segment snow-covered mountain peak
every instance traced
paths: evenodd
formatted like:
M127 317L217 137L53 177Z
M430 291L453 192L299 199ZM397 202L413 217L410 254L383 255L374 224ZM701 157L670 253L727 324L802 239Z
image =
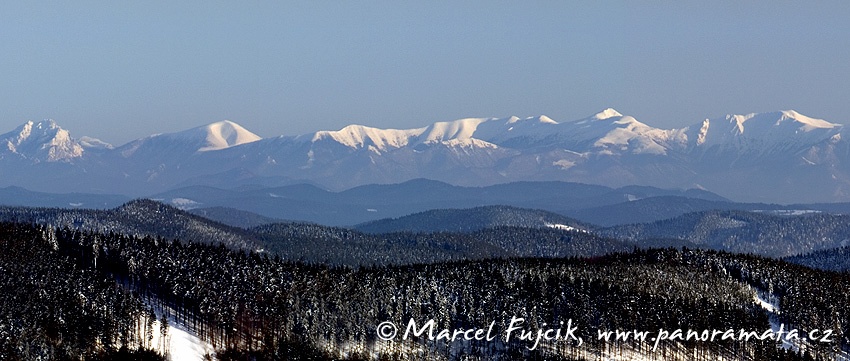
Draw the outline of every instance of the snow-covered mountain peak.
M546 116L541 116L521 118L516 116L505 118L468 118L445 122L437 122L425 128L417 138L417 144L442 143L455 140L467 140L474 139L483 141L490 145L523 138L523 142L530 140L543 138L557 131L557 122Z
M577 131L582 132L589 132L595 136L601 136L600 132L605 133L617 128L642 129L656 129L645 124L639 121L635 118L627 115L623 115L616 111L610 108L592 116L576 121L570 124L577 126Z
M595 114L585 118L574 121L573 124L587 127L588 126L597 126L593 123L606 123L615 122L623 118L622 114L611 108L607 108Z
M407 145L411 137L415 136L422 132L425 128L403 130L393 129L382 129L353 124L345 127L337 131L319 131L313 134L311 141L314 143L326 139L330 139L351 148L359 149L371 146L384 151L387 147L399 148Z
M447 122L437 122L427 127L422 133L419 138L419 142L425 143L432 142L440 142L455 139L468 139L472 138L479 126L483 123L489 121L497 121L496 119L490 118L468 118Z
M57 129L61 128L55 121L54 119L46 119L34 124L34 127L38 129ZM28 123L33 123L32 121L28 121Z
M580 129L585 136L589 136L588 140L593 140L593 146L601 150L599 154L621 154L625 153L665 155L670 147L678 147L687 142L687 137L683 130L679 129L665 130L652 127L642 123L633 117L620 115L619 117L615 116L585 125Z
M801 114L793 110L780 111L782 115L781 120L793 120L803 125L806 130L811 130L817 128L825 128L829 129L834 128L841 125L828 122L822 119L818 119L809 117Z
M242 144L253 142L262 139L235 122L224 120L178 132L154 135L148 138L168 138L196 146L196 151L202 152L207 151L223 149Z
M506 122L506 124L526 123L531 122L531 123L550 124L557 124L559 123L545 115L541 115L534 117L521 118L514 116L510 117Z
M516 116L511 116L507 121L506 123L509 124L513 124L518 122L522 120L522 119Z
M178 132L157 134L133 141L117 148L122 157L126 158L136 156L140 154L148 154L142 157L151 157L169 154L173 160L179 154L188 155L223 149L260 140L260 137L232 121L225 120Z
M16 141L21 144L32 136L39 137L47 136L49 132L56 136L57 132L63 130L51 119L46 119L36 123L30 120L17 128L12 132L17 134Z
M557 124L559 123L555 121L547 116L543 115L542 115L538 117L537 116L538 122L542 123L551 124Z
M763 113L752 113L745 115L727 115L726 119L737 126L742 134L745 129L749 131L764 131L767 129L775 127L783 127L794 128L798 130L806 132L816 129L832 129L841 125L832 123L820 119L812 118L801 114L793 110L780 111Z
M83 148L79 142L71 137L69 133L58 125L52 118L37 122L28 121L14 130L0 136L0 142L3 147L2 152L14 154L20 157L37 162L47 161L45 162L69 161L74 158L82 157Z
M623 115L614 109L612 108L607 108L603 110L592 116L592 118L594 118L598 120L602 120L615 117L622 117Z
M206 143L203 147L199 148L198 151L206 151L223 149L242 144L253 142L262 139L262 138L234 122L225 120L188 130L182 133L191 137L203 137Z

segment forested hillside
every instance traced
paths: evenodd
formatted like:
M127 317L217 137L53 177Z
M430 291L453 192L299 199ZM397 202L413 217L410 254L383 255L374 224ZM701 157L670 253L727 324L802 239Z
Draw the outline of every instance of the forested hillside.
M267 217L254 213L233 208L225 207L209 207L207 208L199 208L187 210L189 213L209 219L226 225L243 228L250 228L273 223L283 222L283 220Z
M134 294L118 286L113 278L87 265L79 268L76 258L66 256L68 248L64 243L61 247L52 228L0 223L0 325L0 359L7 360L124 360L133 358L137 360L162 360L157 354L144 348L153 348L147 336L151 331L153 318L149 308Z
M370 234L348 229L299 223L279 223L252 228L268 251L285 259L333 265L366 266L472 260L515 257L548 257L597 256L613 252L632 250L633 244L596 236L585 232L546 228L500 227L484 229L474 232L453 232L421 233L401 232L381 234Z
M0 223L2 286L0 324L0 354L15 359L158 359L166 350L154 340L155 322L164 310L189 332L214 348L219 360L329 359L532 360L601 360L615 358L714 360L809 360L846 358L850 340L850 274L816 270L769 258L708 250L680 249L638 249L635 245L577 230L501 226L466 232L368 234L349 229L298 223L274 223L247 230L225 226L152 201L135 201L111 211L6 208L0 214L23 223ZM618 228L642 236L654 233L681 236L680 246L692 241L716 248L765 244L771 236L788 245L788 250L826 244L844 233L843 217L819 214L789 217L742 212L703 212L659 223ZM555 341L526 339L508 337L466 341L417 336L381 339L378 326L392 321L401 333L411 320L421 328L431 319L436 330L493 329L502 336L517 317L531 333L556 325L573 336ZM631 331L657 336L676 329L763 332L780 328L829 331L829 337L810 339L720 340L710 341L601 338L606 332ZM790 260L815 267L837 260L842 249ZM217 240L244 237L263 251ZM205 242L178 239L180 235L205 238ZM671 244L677 240L653 239L655 245ZM725 235L739 241L715 243Z
M102 233L117 233L129 235L163 237L163 238L216 244L221 243L233 248L257 249L261 247L250 233L238 228L224 225L199 216L193 215L173 207L151 200L141 199L128 202L119 207L107 210L15 207L0 207L0 221L50 225L58 228L65 227Z
M817 271L769 259L709 251L647 250L593 258L551 259L523 258L354 269L292 263L262 254L234 251L225 247L116 235L107 236L70 230L56 230L54 243L49 229L13 226L30 230L26 237L40 239L47 252L72 259L82 271L112 276L126 286L174 311L178 320L217 348L221 357L239 358L251 355L260 359L284 359L296 355L312 355L313 359L332 358L359 359L373 355L404 359L602 359L613 354L640 354L661 359L690 355L688 359L804 360L795 347L786 350L767 340L701 342L672 340L663 342L598 340L597 331L678 329L743 329L761 332L782 321L788 328L832 330L830 342L811 342L806 352L832 358L834 350L846 348L850 313L850 279L846 275ZM411 319L423 323L433 318L440 329L487 328L492 321L503 332L513 317L522 317L532 329L568 322L582 340L541 341L541 346L530 351L528 340L451 342L422 336L388 342L377 339L376 325L389 320L403 327ZM770 313L756 302L756 288L783 312ZM85 288L91 281L76 281Z
M654 238L686 240L703 247L739 253L753 253L773 257L782 257L796 255L802 253L844 246L850 239L850 216L819 213L790 216L785 216L754 212L736 211L708 211L691 213L670 219L656 222L612 227L597 231L602 235L640 243L642 239Z
M846 272L850 271L850 247L844 246L836 248L822 250L804 254L788 257L786 259L789 263L794 263L817 269L837 271L838 272Z
M108 234L112 233L224 245L233 249L241 249L252 252L269 252L286 260L325 264L358 266L436 262L452 260L497 258L524 256L556 257L601 255L610 252L630 250L634 246L630 243L599 237L586 232L552 228L531 228L507 227L497 230L486 229L473 233L441 232L427 234L423 233L399 232L383 234L367 234L356 230L305 223L270 223L247 229L225 225L155 201L147 200L136 200L114 209L105 210L9 207L0 207L0 220L47 225ZM558 218L543 211L522 210L510 213L533 217L539 223L537 212L556 221L579 225L565 218Z
M401 217L378 220L361 224L353 227L361 231L371 233L384 233L404 231L417 232L467 232L502 226L533 228L552 227L559 227L563 229L571 229L586 230L594 228L592 226L558 214L546 211L520 208L508 206L485 206L466 209L437 209L413 214Z

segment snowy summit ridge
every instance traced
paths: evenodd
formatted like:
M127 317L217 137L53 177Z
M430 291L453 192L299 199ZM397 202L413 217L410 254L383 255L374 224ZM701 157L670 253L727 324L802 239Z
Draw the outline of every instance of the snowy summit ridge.
M337 130L263 139L233 121L221 121L183 131L149 136L115 147L87 136L76 140L52 121L29 122L0 137L0 171L9 176L0 181L0 186L15 185L54 191L58 184L72 191L92 191L132 194L161 191L177 186L210 185L226 188L244 184L270 186L307 182L337 190L375 183L398 183L422 177L468 187L518 181L568 181L610 186L645 185L667 188L703 188L733 199L778 202L850 201L850 144L843 125L809 117L792 110L727 116L699 121L690 126L672 129L656 128L608 107L583 119L559 122L546 116L491 118L469 118L439 122L413 129L383 129L354 124ZM33 173L18 162L74 165L63 169L61 179L52 179L54 172Z
M764 147L772 147L778 144L799 143L806 144L822 141L842 131L843 126L803 115L793 110L764 113L754 113L743 115L730 114L722 118L706 119L698 126L692 128L699 129L696 145L705 147L716 146L723 148L732 146L737 147L754 145Z

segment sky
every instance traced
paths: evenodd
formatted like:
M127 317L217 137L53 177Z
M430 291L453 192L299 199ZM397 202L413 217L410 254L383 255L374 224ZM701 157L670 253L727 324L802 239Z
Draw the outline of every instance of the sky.
M850 122L850 2L730 1L417 1L144 1L4 2L0 7L0 134L31 120L53 119L75 137L92 136L117 145L155 133L173 132L227 119L238 123L261 136L295 135L359 124L383 128L410 128L467 117L548 116L558 121L576 120L610 107L652 126L671 128L695 124L706 118L789 109L837 123Z

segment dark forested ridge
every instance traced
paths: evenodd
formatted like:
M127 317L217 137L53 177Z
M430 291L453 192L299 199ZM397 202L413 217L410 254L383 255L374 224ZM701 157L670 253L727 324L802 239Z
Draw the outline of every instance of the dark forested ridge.
M346 265L374 265L437 262L449 260L518 257L545 257L590 256L639 247L681 247L704 248L782 257L843 246L850 240L850 216L819 213L796 215L779 215L766 212L724 211L696 212L657 222L602 228L544 211L501 206L493 206L453 210L435 210L400 218L367 224L361 227L375 231L396 231L391 233L369 234L356 230L305 223L270 223L247 229L222 224L155 201L136 200L110 210L0 207L0 221L34 223L107 233L158 237L215 244L222 243L231 248L270 252L289 260ZM244 216L249 224L255 216L238 212L230 220ZM402 229L413 229L429 233L397 232ZM212 213L221 215L227 210L218 210Z
M223 244L231 248L273 253L288 260L327 264L356 266L438 262L452 260L498 258L522 256L561 257L570 256L590 256L632 249L633 244L595 236L591 233L551 228L547 229L508 227L497 230L480 230L475 234L452 232L441 232L426 234L403 232L380 234L367 234L356 230L305 223L273 223L246 229L224 225L155 201L147 200L135 200L115 209L103 210L8 207L0 207L0 220L50 225L56 228L64 227L95 232L157 237L215 244Z
M755 212L733 211L709 211L692 213L666 220L649 223L618 226L597 231L602 235L624 240L639 242L647 238L676 239L686 240L703 247L742 253L752 253L774 257L782 257L796 255L802 253L844 246L850 238L850 216L819 213L791 216L785 216Z
M498 227L471 232L450 232L422 233L402 232L379 234L371 234L349 229L298 223L279 223L257 227L250 230L256 233L268 252L281 256L285 259L334 265L363 266L441 262L459 260L472 260L517 257L547 257L596 256L614 252L632 250L633 244L596 236L585 232L546 228Z
M788 207L772 204L750 203L739 203L726 200L715 200L672 195L643 198L621 203L578 209L563 209L560 213L587 222L601 226L613 226L640 223L647 223L677 217L688 213L719 210L740 210L744 211L785 209ZM801 205L799 209L809 209Z
M786 261L817 269L828 270L840 272L850 272L850 247L846 246L835 248L827 249L808 253L785 258Z
M197 242L222 243L234 248L256 249L262 247L256 241L254 236L242 229L221 224L202 217L193 215L173 207L151 200L141 199L128 202L119 207L107 210L47 208L0 207L0 221L44 224L59 228L66 227L103 233L117 233L130 235L151 236Z
M378 220L365 223L352 227L358 230L370 233L384 233L405 231L412 232L467 232L502 226L533 228L564 226L582 230L592 229L591 225L551 212L540 210L527 209L509 206L484 206L467 209L437 209L413 214L401 217Z
M31 292L27 297L43 297L39 293L77 300L80 288L90 302L104 302L64 311L53 303L69 302L44 298L44 312L21 304L4 292L4 318L0 319L0 331L24 322L15 318L36 317L45 325L36 331L17 333L14 344L37 344L31 349L55 353L48 343L60 339L72 359L105 353L121 342L123 325L146 310L124 287L171 310L189 330L214 345L222 359L370 359L440 359L509 360L522 359L599 360L614 355L655 355L661 359L808 360L793 347L785 350L772 341L663 341L653 352L651 342L598 340L597 330L745 329L761 332L776 322L803 329L833 330L831 341L807 345L806 354L832 360L834 350L846 349L850 330L850 276L814 270L776 260L711 251L677 250L643 250L591 258L520 258L481 261L465 260L429 264L352 269L295 263L268 256L211 245L114 234L108 235L38 226L4 224L3 239L12 256L4 256L4 269L12 269L16 255L40 249L35 255L73 278L61 281L51 275L46 282L19 265L16 277L3 280L12 291ZM486 328L493 321L502 332L513 317L523 317L530 329L570 322L584 342L542 340L541 347L531 351L527 339L451 342L421 336L390 342L377 339L376 325L389 320L403 328L410 318L423 323L433 318L440 329ZM71 328L72 337L58 330L74 311L91 315L89 324L114 326ZM105 330L90 337L120 341L66 342L85 329ZM772 316L755 301L757 290L782 310Z
M199 208L186 210L190 213L199 216L224 224L235 227L246 228L246 229L268 224L285 222L284 220L262 216L258 214L229 207L209 207L207 208Z

